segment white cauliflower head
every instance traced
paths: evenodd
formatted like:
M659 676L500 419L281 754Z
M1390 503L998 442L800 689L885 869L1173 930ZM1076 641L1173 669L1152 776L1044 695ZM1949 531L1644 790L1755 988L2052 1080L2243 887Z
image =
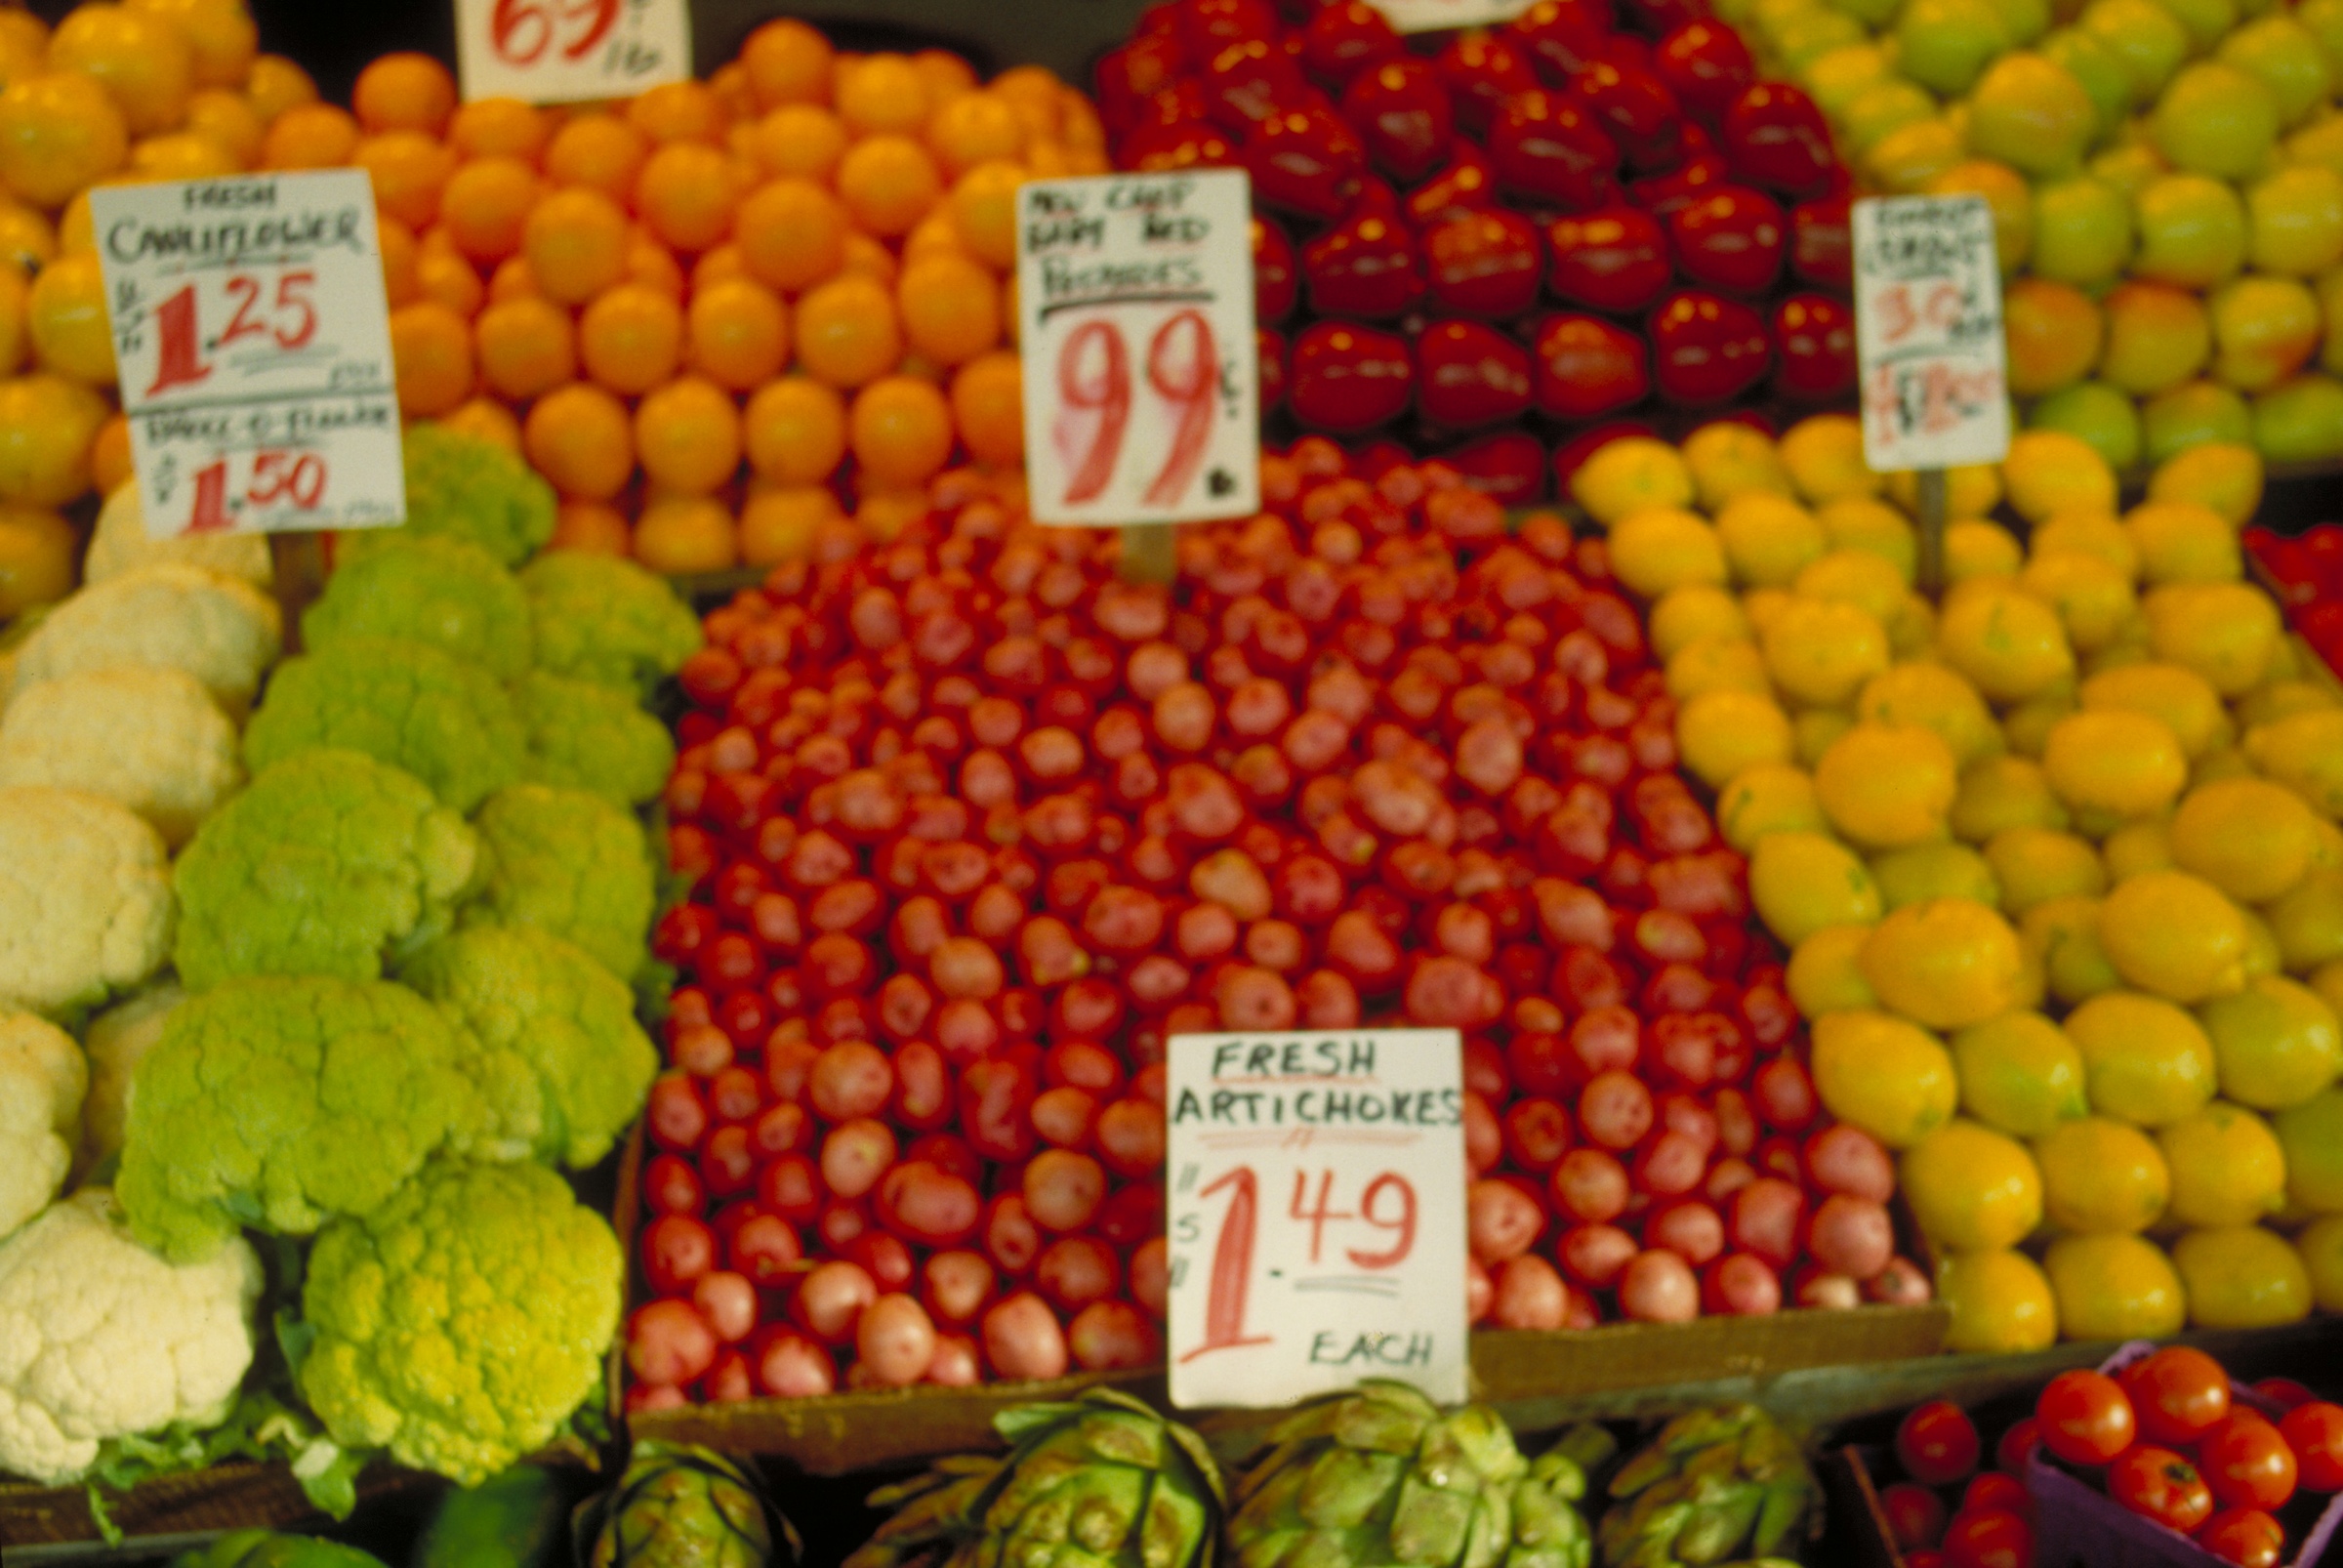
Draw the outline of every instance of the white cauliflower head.
M164 844L153 828L119 805L89 795L38 785L0 789L0 1007L53 1014L144 981L161 967L170 952L175 909Z
M182 670L155 666L80 671L29 686L0 716L0 786L47 785L103 797L145 818L175 848L244 780L235 727L198 680Z
M35 683L82 671L147 665L181 669L196 679L231 716L246 713L263 676L281 651L281 615L275 600L247 581L196 566L169 563L143 567L80 591L58 605L24 643L16 662L14 688L19 697Z
M202 1425L225 1418L254 1355L253 1316L264 1279L259 1259L241 1237L199 1263L174 1266L130 1239L109 1189L92 1186L52 1207L0 1246L0 1466L53 1487L76 1479L90 1467L103 1440L185 1422Z
M24 1012L0 1012L0 1237L8 1236L43 1210L63 1186L72 1162L90 1074L82 1052L69 1036L44 1019Z
M251 532L204 532L155 538L147 534L138 483L133 480L121 483L107 499L97 519L83 563L83 584L94 585L148 565L172 562L201 567L268 588L274 580L268 536Z
M89 1088L82 1106L82 1142L80 1160L85 1172L122 1150L133 1077L139 1064L161 1038L165 1022L186 995L175 981L165 980L122 1001L92 1017L84 1034L84 1048L88 1062Z

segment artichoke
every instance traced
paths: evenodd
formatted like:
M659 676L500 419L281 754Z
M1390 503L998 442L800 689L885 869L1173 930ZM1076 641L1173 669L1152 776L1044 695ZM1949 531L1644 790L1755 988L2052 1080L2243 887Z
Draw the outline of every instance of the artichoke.
M1271 1431L1267 1452L1236 1485L1228 1542L1238 1568L1585 1568L1592 1545L1575 1503L1585 1492L1584 1434L1574 1434L1535 1461L1524 1458L1497 1413L1481 1405L1444 1414L1427 1397L1404 1383L1372 1380L1349 1391L1303 1405Z
M222 1535L207 1547L186 1551L173 1561L171 1568L386 1568L379 1559L364 1551L329 1540L278 1533L263 1529L243 1529Z
M1609 1482L1611 1505L1596 1533L1605 1568L1704 1568L1737 1558L1768 1558L1794 1553L1807 1535L1819 1490L1796 1441L1757 1407L1744 1404L1700 1409L1671 1420L1647 1446L1626 1461Z
M765 1568L774 1548L766 1500L757 1479L738 1463L701 1447L648 1440L637 1442L616 1488L580 1506L572 1531L584 1568Z
M994 1427L1010 1445L1007 1455L948 1458L921 1478L872 1494L872 1506L898 1509L844 1568L1211 1568L1223 1508L1221 1480L1208 1450L1194 1433L1118 1391L1092 1388L1078 1401L1021 1406L995 1417Z

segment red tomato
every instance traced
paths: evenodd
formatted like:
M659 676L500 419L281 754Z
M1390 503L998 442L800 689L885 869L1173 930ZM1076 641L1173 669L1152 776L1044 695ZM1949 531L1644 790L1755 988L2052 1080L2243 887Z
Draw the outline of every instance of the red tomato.
M2213 1512L2213 1497L2208 1487L2194 1466L2176 1451L2151 1445L2140 1445L2127 1450L2111 1467L2108 1478L2109 1495L2134 1512L2181 1533L2192 1532Z
M2302 1383L2283 1378L2271 1378L2258 1381L2253 1385L2254 1391L2284 1412L2317 1400L2317 1395Z
M2013 1476L1999 1471L1986 1471L1972 1478L1962 1496L1959 1512L2003 1510L2027 1514L2032 1510L2032 1500L2023 1483Z
M2206 1434L2199 1446L2198 1457L2206 1481L2215 1497L2227 1507L2276 1510L2291 1497L2297 1485L2297 1459L2276 1426L2258 1414L2238 1409Z
M1895 1437L1896 1453L1907 1473L1914 1480L1930 1486L1948 1486L1961 1481L1976 1469L1981 1448L1979 1433L1965 1412L1949 1401L1938 1400L1918 1405L1902 1420Z
M2284 1549L2284 1533L2277 1520L2266 1511L2242 1507L2230 1509L2213 1517L2197 1537L2199 1544L2217 1557L2240 1568L2277 1568Z
M1929 1488L1907 1481L1891 1484L1879 1492L1880 1505L1898 1547L1908 1550L1935 1547L1943 1537L1948 1517L1944 1501Z
M2015 1511L1965 1512L1951 1524L1942 1547L1944 1568L2033 1568L2034 1541L2032 1526Z
M2053 1454L2077 1465L2102 1465L2111 1462L2131 1445L2135 1430L2134 1411L2117 1382L2094 1371L2073 1370L2054 1378L2039 1396L2035 1412L2037 1440Z
M1906 1551L1902 1554L1906 1568L1946 1568L1946 1560L1943 1552L1932 1547Z
M2133 1406L2141 1438L2149 1442L2176 1445L2195 1442L2229 1413L2231 1382L2223 1368L2208 1354L2187 1346L2174 1346L2159 1350L2121 1370L2117 1381Z
M2023 1476L2037 1441L2037 1424L2034 1418L2028 1417L2017 1422L2005 1430L1996 1443L1995 1458L1998 1468L2016 1476Z
M2343 1490L2343 1406L2322 1401L2301 1404L2287 1411L2280 1423L2280 1432L2296 1457L2300 1486L2315 1492L2326 1493Z

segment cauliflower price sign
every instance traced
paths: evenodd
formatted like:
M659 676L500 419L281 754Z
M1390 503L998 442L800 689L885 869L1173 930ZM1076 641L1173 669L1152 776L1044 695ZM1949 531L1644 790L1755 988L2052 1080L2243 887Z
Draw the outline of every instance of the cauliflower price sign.
M1406 1381L1442 1403L1467 1396L1465 1209L1460 1034L1452 1029L1176 1035L1168 1044L1168 1192L1171 1392L1174 1405L1274 1407L1378 1376Z
M144 515L150 534L346 528L398 523L404 516L400 428L372 189L362 171L337 170L95 188L90 197Z
M563 103L627 97L663 83L689 79L692 62L690 21L685 0L457 0L457 45L465 98L514 97L536 103Z
M1853 204L1852 226L1862 426L1867 466L1882 473L2000 462L2010 443L2010 422L1997 258L1992 210L1982 196L1871 198Z

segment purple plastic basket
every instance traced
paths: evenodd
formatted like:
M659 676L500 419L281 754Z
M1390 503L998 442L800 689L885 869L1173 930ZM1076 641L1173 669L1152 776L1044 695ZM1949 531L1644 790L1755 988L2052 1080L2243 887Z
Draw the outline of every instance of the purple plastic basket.
M2035 1504L2035 1568L2229 1568L2222 1560L2182 1534L2131 1511L2082 1479L2050 1462L2038 1444L2029 1460L2025 1481ZM2329 1499L2286 1567L2309 1568L2320 1562L2343 1523L2343 1492ZM2098 1369L2110 1376L2160 1348L2150 1341L2127 1341ZM2282 1409L2250 1388L2232 1382L2232 1402L2277 1418Z

